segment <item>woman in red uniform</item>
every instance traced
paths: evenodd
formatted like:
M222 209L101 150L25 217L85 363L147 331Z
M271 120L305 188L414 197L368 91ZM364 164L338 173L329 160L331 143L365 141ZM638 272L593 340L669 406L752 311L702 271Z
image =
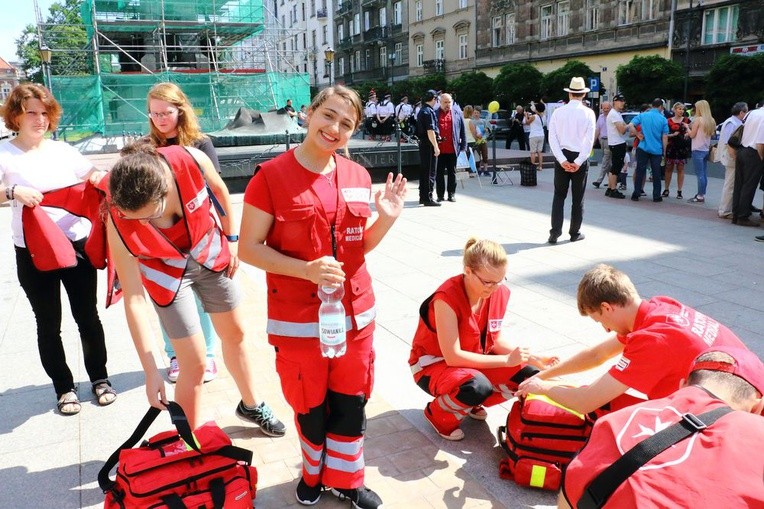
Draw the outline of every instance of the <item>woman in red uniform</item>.
M123 149L123 156L104 180L109 202L108 241L114 264L124 296L127 321L146 376L146 388L149 404L161 409L166 399L164 382L157 369L144 291L144 287L152 300L162 326L171 339L180 368L175 389L175 399L185 410L192 429L200 424L201 391L206 364L205 346L194 296L198 295L221 340L224 361L243 398L236 410L237 416L255 423L269 436L283 436L286 429L264 402L257 404L254 389L253 359L246 336L239 288L232 279L238 267L236 224L228 191L209 158L200 151L191 147L171 146L157 149L148 143L137 143ZM219 226L211 212L210 191L215 194L223 209Z
M383 191L376 192L375 201L378 218L370 223L371 182L368 172L358 164L337 155L364 118L362 105L356 92L341 86L325 88L316 97L308 110L306 139L300 146L260 166L247 188L243 213L240 253L242 260L266 271L268 298L268 340L276 349L276 365L285 398L293 408L303 457L302 477L296 489L297 500L304 505L314 505L320 497L323 486L331 487L334 494L364 509L381 506L379 495L364 486L363 440L365 428L365 405L372 391L374 352L372 346L375 312L374 296L364 254L377 246L399 215L403 207L406 181L400 175L394 180L389 174ZM318 337L318 284L345 288L343 301L347 324L347 351L342 357L322 358Z
M420 307L420 318L413 342L410 363L416 384L435 399L425 407L424 416L444 439L458 441L465 437L460 425L465 417L481 420L487 419L487 413L483 406L492 406L510 399L518 384L538 371L534 366L547 367L557 362L556 358L530 355L528 348L512 346L502 335L503 320L510 294L509 288L505 285L507 256L502 246L494 241L471 238L466 244L463 257L464 273L447 279Z

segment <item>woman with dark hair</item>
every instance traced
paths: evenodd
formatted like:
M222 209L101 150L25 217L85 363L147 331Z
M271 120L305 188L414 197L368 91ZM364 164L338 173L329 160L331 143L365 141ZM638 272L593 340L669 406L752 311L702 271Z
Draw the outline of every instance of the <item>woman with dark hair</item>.
M192 429L200 424L201 389L205 370L205 352L194 295L198 295L221 340L224 361L243 398L235 411L238 416L257 424L264 433L271 436L284 436L285 428L265 403L257 403L254 388L253 360L245 328L239 288L232 279L238 267L236 224L228 191L209 158L198 150L190 147L171 146L157 149L146 143L137 143L123 149L121 158L104 181L109 204L107 230L110 250L124 296L126 317L146 378L146 391L150 405L160 408L167 402L164 383L156 365L144 289L151 297L162 326L167 332L175 350L180 369L175 390L175 400L184 408ZM210 191L222 206L219 225L212 213Z
M202 133L195 112L185 93L176 84L165 82L154 85L149 92L147 100L148 113L150 120L150 130L149 139L157 147L178 145L195 147L206 154L219 174L220 170L217 153L209 137ZM210 315L204 311L198 298L195 298L206 349L204 383L208 382L217 377L217 366L215 360L216 337ZM179 364L167 332L162 328L165 350L170 363L167 373L169 381L175 383L179 375Z
M81 409L72 373L67 364L61 337L62 308L60 290L62 283L68 295L71 311L79 329L85 366L98 404L102 406L110 404L116 399L116 394L109 381L106 367L107 357L103 328L98 314L96 297L97 277L95 266L100 260L92 259L86 246L89 239L97 237L97 215L92 222L84 217L85 202L60 204L68 190L86 180L96 184L105 173L94 168L91 162L66 143L46 139L45 134L55 131L61 116L61 107L46 88L37 84L25 83L14 88L3 106L2 115L8 128L18 133L17 137L0 145L0 202L11 201L13 239L15 247L18 279L32 307L37 325L38 346L43 368L52 381L56 394L58 411L64 415L77 414ZM38 268L44 258L58 258L56 254L67 251L72 255L68 262L61 264L56 260L42 268ZM45 224L51 227L50 234L43 234ZM60 234L60 244L55 244L53 238Z
M365 168L335 153L344 147L363 119L363 109L356 91L340 86L324 88L315 98L308 111L307 136L301 145L259 166L245 193L242 226L241 256L244 261L265 270L268 290L268 342L276 348L276 365L285 398L294 411L302 455L302 477L296 489L296 498L302 505L312 505L318 502L325 485L342 500L350 499L356 508L375 509L382 503L378 495L364 486L363 446L365 430L365 407L372 390L374 368L373 331L376 312L374 295L364 256L379 244L402 211L406 189L406 179L389 174L385 186L374 195L378 218L370 223L371 180ZM319 344L319 300L317 287L345 288L342 301L345 311L347 350L341 357L323 357Z

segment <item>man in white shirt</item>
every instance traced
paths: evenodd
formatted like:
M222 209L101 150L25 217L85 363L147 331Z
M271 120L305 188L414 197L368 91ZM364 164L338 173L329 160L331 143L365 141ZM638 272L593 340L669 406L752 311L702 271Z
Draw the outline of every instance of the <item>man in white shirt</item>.
M623 168L626 154L626 141L625 134L627 128L621 114L625 106L625 97L621 94L616 94L613 99L613 105L606 118L607 141L611 155L611 168L608 177L608 188L605 195L612 198L624 199L625 195L616 188L617 178Z
M748 105L744 102L739 102L734 104L731 110L731 116L723 122L720 132L716 153L716 162L721 162L725 168L725 175L721 197L719 204L718 212L719 218L731 219L732 215L732 201L735 177L735 170L736 150L728 145L728 141L731 135L742 123L743 119L748 111Z
M365 125L367 133L369 134L372 140L376 140L376 134L377 128L376 123L377 101L376 94L372 92L369 97L369 99L365 106L364 110L366 119L365 120Z
M564 203L570 187L572 187L571 219L569 231L571 242L583 240L585 236L580 231L583 215L583 202L588 171L588 158L593 147L596 120L593 110L585 106L582 101L590 89L586 87L583 77L573 77L569 88L563 88L570 95L568 104L556 109L549 122L549 139L550 147L555 158L554 196L552 206L550 235L547 243L555 244L562 233L564 214Z
M764 101L760 101L758 108L748 113L746 118L740 147L737 151L733 198L732 223L743 226L759 226L759 222L750 218L752 202L764 170Z
M592 184L594 187L599 188L603 180L609 173L612 166L612 160L610 150L608 144L607 121L607 117L612 107L610 102L604 100L600 106L601 114L597 117L595 135L595 140L599 140L603 154L600 164L600 173L598 177Z

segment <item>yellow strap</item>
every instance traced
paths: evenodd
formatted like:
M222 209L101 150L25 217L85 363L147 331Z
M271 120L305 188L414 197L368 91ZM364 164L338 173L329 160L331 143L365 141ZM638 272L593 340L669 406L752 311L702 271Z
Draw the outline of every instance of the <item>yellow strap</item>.
M531 487L543 488L547 469L545 466L537 465L533 465L531 470L530 483Z
M562 405L544 395L530 394L526 395L526 400L541 400L546 402L549 404L564 410L576 416L582 420L586 419L585 418L584 414L577 412Z

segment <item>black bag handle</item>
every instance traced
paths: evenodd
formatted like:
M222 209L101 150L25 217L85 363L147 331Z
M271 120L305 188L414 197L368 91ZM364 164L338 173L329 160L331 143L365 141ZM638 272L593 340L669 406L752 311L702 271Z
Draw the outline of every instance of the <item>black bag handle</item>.
M144 436L162 410L151 406L145 415L137 426L132 435L116 450L112 454L99 472L98 477L99 487L106 493L112 490L116 483L109 478L110 471L117 465L121 451L127 449L133 448ZM199 447L196 443L186 416L180 405L171 400L166 406L170 414L172 422L181 438L194 450L201 454Z
M636 471L663 451L696 433L700 432L710 426L720 418L733 411L730 407L724 406L697 416L690 413L685 413L680 421L657 433L636 445L598 475L589 483L577 505L578 509L598 509L602 507L617 488Z
M212 509L224 509L226 496L225 488L225 484L221 477L210 480L209 486L213 505ZM169 509L189 509L182 500L182 498L175 494L171 494L161 498Z

